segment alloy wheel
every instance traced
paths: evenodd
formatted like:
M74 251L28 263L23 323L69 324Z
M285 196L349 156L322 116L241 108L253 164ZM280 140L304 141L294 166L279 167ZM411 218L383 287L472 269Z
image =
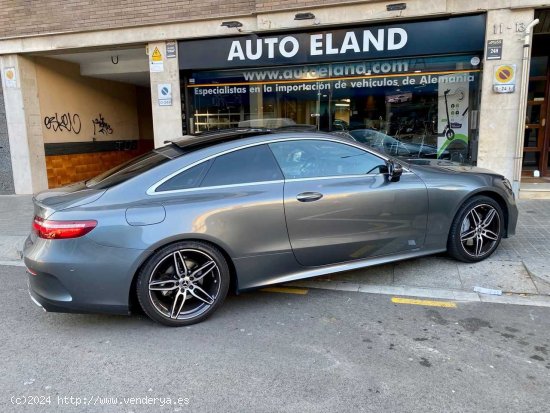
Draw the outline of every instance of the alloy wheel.
M221 282L221 275L220 270L213 257L203 251L195 249L181 249L170 253L160 260L153 270L148 280L148 288L150 300L156 310L165 317L174 320L187 320L198 317L212 307L220 294Z
M493 206L486 204L478 204L471 208L462 221L460 235L460 240L463 250L469 255L476 258L481 258L491 253L500 239L500 233L501 229L500 216L498 212Z

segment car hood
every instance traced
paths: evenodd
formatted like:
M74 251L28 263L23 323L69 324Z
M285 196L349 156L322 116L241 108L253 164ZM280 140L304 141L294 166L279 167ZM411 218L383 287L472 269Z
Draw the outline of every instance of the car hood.
M407 161L413 170L414 170L416 166L432 170L445 172L458 173L470 173L483 174L500 175L493 171L475 166L467 165L462 164L450 161L444 160L432 159L434 160L426 159L411 159Z

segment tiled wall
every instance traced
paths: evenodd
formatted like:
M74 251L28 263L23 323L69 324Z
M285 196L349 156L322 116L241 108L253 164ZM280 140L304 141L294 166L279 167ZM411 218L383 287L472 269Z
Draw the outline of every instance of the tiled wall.
M55 0L27 1L0 0L0 38L62 32L78 32L92 30L102 30L115 28L188 21L244 15L252 15L256 13L294 9L298 10L305 7L317 7L325 5L338 5L344 3L357 3L366 5L380 0L185 0L159 0L155 1L145 0L98 0L94 1L72 0ZM436 0L437 4L446 0Z
M83 180L89 179L103 172L146 152L147 148L125 151L116 151L82 154L56 155L46 156L46 163L49 188L54 188Z
M0 194L14 194L14 188L12 168L11 161L6 118L3 92L1 82L0 85Z
M95 1L67 0L62 1L56 0L27 1L0 0L0 37L7 37L58 32L72 32L88 30L109 29L117 27L127 27L174 21L186 21L227 15L248 14L255 11L255 0L193 0L189 1L169 0L146 1L142 0L99 0Z

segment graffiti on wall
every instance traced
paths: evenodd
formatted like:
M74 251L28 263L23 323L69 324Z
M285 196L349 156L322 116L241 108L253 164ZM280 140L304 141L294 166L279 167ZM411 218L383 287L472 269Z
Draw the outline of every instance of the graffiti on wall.
M98 117L92 120L92 122L94 126L94 135L98 134L98 133L106 135L112 134L113 130L109 123L106 122L104 118L100 113Z
M56 132L60 131L61 132L65 131L73 133L79 135L82 126L80 116L77 114L71 114L70 112L59 114L57 112L52 116L44 116L44 124L47 129Z
M79 114L67 112L59 114L56 111L53 116L44 116L44 124L45 128L54 132L69 132L77 135L80 134L82 127L81 119ZM99 116L91 120L94 128L94 135L100 134L105 135L109 135L113 134L113 129L109 123L108 123L100 112Z

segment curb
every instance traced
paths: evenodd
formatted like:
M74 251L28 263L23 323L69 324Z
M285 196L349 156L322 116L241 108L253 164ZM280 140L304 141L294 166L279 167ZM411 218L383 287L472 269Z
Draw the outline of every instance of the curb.
M506 293L502 296L479 294L481 293L452 290L401 286L371 285L366 285L354 283L332 282L301 281L285 284L288 286L340 291L388 295L407 296L411 297L428 298L469 302L495 303L517 305L545 307L550 307L550 296L544 295L537 295Z
M21 260L23 255L23 250L26 236L0 236L0 260L6 261Z
M23 261L21 260L0 260L0 266L14 266L25 267L25 265Z
M544 261L537 259L523 259L522 262L526 270L530 276L538 281L547 285L550 287L550 265L547 265Z

